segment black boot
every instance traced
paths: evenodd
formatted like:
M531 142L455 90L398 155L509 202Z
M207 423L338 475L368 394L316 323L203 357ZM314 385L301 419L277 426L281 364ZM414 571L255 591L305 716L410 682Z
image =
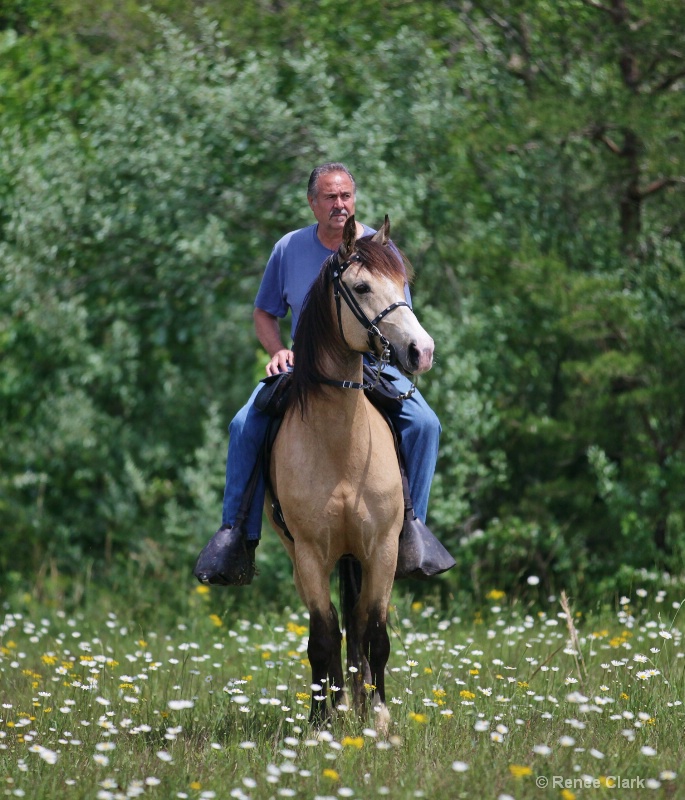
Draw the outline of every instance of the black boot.
M420 579L427 579L453 568L456 563L454 559L424 523L415 515L409 490L408 477L400 459L404 502L404 524L399 538L398 559L396 570L395 579L409 578Z
M456 562L435 536L419 518L414 516L413 512L410 508L411 514L405 514L405 521L399 539L398 561L396 570L395 579L409 578L420 579L427 579L446 571L455 566Z
M193 573L201 583L215 585L247 585L251 583L255 573L255 549L259 540L246 540L239 526L235 527L225 525L220 528L201 552L197 560Z

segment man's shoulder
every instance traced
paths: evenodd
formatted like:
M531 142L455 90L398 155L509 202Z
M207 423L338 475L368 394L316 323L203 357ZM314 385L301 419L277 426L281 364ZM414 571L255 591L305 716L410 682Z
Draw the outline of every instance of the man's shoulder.
M313 240L314 232L316 225L312 225L294 230L287 233L278 240L275 245L275 249L285 249L290 246L301 246Z

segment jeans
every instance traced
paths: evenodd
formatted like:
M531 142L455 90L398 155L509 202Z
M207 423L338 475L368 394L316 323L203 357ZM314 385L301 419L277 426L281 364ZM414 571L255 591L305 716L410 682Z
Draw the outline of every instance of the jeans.
M398 405L398 410L389 414L400 440L400 448L407 470L410 493L416 515L425 522L427 514L428 500L438 454L438 445L441 428L439 420L417 389L411 396ZM229 424L229 443L226 470L226 483L223 502L222 525L234 525L253 468L257 461L269 422L269 417L254 407L254 400L262 386L260 382L253 392L248 401ZM248 540L259 540L261 533L262 514L265 496L265 481L260 473L250 510L243 526ZM394 367L386 367L384 371L393 374L396 378L394 384L400 392L407 392L412 383Z

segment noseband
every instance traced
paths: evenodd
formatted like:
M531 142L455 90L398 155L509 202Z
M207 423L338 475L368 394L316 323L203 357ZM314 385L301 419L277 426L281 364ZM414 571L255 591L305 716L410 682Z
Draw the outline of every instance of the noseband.
M330 379L322 379L323 383L341 388L366 389L373 389L380 380L383 368L396 360L396 355L394 347L378 328L378 323L397 308L404 306L411 308L406 301L398 301L389 305L370 321L352 292L342 279L343 272L353 263L363 261L358 253L354 253L349 259L341 264L337 254L330 267L330 276L333 287L339 330L342 340L347 344L343 329L341 313L341 297L355 317L366 330L368 338L370 351L376 355L376 341L380 345L381 353L378 357L376 375L373 383L361 383L350 381L337 381ZM399 395L397 399L404 399L412 394L415 390L413 383L411 389L403 395Z

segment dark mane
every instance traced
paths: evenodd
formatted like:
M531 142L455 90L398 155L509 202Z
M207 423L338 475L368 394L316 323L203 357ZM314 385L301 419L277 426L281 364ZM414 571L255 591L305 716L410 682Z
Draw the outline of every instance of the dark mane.
M334 254L325 261L318 276L310 288L302 308L296 329L293 348L295 354L290 403L299 405L303 417L305 413L309 397L321 391L320 379L324 377L334 378L338 376L324 374L322 365L326 355L334 361L342 361L348 349L340 336L337 319L332 304L331 266L337 261L338 255ZM354 249L360 257L362 265L373 274L389 277L401 277L404 282L410 280L412 273L410 265L393 245L385 246L372 240L372 236L365 236L356 241Z

